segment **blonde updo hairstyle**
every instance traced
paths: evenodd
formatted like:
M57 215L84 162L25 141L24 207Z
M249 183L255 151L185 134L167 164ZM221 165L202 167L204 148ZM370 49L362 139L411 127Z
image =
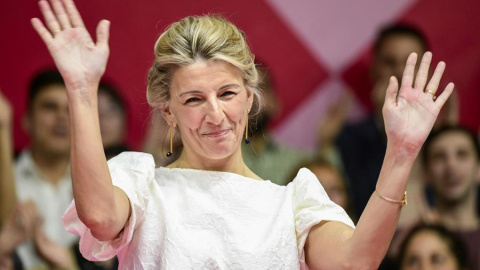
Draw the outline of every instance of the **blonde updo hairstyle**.
M199 60L220 60L228 63L236 67L240 72L247 91L251 91L254 95L254 102L250 116L255 114L261 109L261 95L258 89L258 75L254 61L254 56L251 52L246 42L244 33L231 23L219 16L190 16L172 24L159 38L155 45L155 60L148 73L148 79L147 98L149 105L156 109L165 107L171 99L170 87L173 74L179 67L187 66L192 64Z

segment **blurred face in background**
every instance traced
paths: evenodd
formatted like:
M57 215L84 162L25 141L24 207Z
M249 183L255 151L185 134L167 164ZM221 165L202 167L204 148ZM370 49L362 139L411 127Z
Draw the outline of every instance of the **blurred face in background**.
M410 241L408 245L403 259L401 263L401 270L460 270L460 268L454 254L453 254L448 245L435 231L425 230L417 233Z
M309 168L317 177L320 181L327 194L332 201L347 211L349 205L348 196L345 185L344 180L340 174L335 170L327 166L316 166Z
M30 137L32 151L37 151L47 155L68 155L70 150L70 137L69 116L67 94L65 86L61 84L52 84L43 87L31 104L30 110L25 119L25 128Z
M479 161L475 151L474 145L469 136L459 131L451 131L440 135L432 141L427 155L428 155L426 171L428 179L434 188L438 200L444 203L456 205L470 198L475 192L479 174Z
M392 34L384 39L375 55L372 72L372 78L375 86L372 95L372 100L377 112L381 112L385 98L386 89L390 77L395 76L400 83L407 59L410 53L415 52L420 60L424 52L423 44L414 36L406 34ZM417 61L417 68L419 63L421 61Z
M108 94L100 90L98 93L98 104L100 127L101 135L104 148L106 148L114 146L118 146L124 144L125 135L126 129L126 118L125 113L120 105Z

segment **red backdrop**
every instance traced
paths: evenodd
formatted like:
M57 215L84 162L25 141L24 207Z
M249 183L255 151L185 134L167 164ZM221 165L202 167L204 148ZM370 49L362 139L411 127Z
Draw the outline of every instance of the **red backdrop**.
M76 2L88 28L92 34L98 21L105 18L112 22L110 43L111 51L106 77L118 85L131 110L128 141L134 148L138 148L148 124L149 108L145 100L146 73L153 60L153 45L160 32L169 24L185 16L212 13L224 15L245 31L254 53L271 67L282 106L282 115L276 123L277 128L285 124L287 119L300 109L325 80L339 76L357 92L358 99L368 108L368 90L366 86L365 65L368 60L370 47L368 45L340 70L330 71L292 28L291 22L278 12L278 6L289 1L261 0L229 1L214 0L200 1L177 0L173 1L143 0L139 1L84 0ZM448 67L446 78L456 83L461 101L461 122L474 129L480 126L479 108L480 70L480 2L476 0L453 1L415 0L394 18L390 18L386 21L400 20L417 24L426 32L435 54L435 58L446 60ZM52 67L53 63L45 47L30 25L30 18L40 16L35 0L19 1L1 1L0 6L0 32L1 60L0 87L13 105L15 146L17 150L25 146L29 141L21 129L21 119L25 111L27 88L31 75L43 68ZM344 5L349 8L344 0L331 5ZM319 18L311 18L317 23L326 24ZM327 7L331 1L322 0ZM350 20L346 17L339 20ZM313 2L305 1L306 5Z

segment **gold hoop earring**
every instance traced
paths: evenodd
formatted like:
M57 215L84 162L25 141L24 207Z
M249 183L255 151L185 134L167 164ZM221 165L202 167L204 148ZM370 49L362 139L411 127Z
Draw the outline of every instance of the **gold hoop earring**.
M171 157L173 153L173 136L174 138L173 130L174 128L172 123L172 126L169 127L170 131L170 152L169 150L166 154L167 157Z
M245 142L246 144L250 144L250 140L248 138L248 126L249 114L250 110L248 110L247 113L246 125L245 130Z

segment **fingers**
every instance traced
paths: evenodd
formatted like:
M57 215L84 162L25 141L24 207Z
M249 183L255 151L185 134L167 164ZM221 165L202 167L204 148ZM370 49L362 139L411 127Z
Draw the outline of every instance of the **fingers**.
M454 89L454 85L453 83L449 83L439 97L436 99L435 104L437 104L438 107L439 105L439 109L441 109L448 99L452 93Z
M54 34L61 31L62 30L61 26L58 21L49 4L47 1L41 0L40 2L39 0L39 5L41 12L43 16L48 29L49 29L52 34Z
M428 84L425 90L425 92L430 94L433 96L435 96L436 91L437 92L440 81L443 74L446 66L444 62L442 61L440 62L439 62L435 70L433 75Z
M51 0L51 2L55 15L61 26L63 30L68 29L72 27L70 21L70 19L63 6L63 3L59 0Z
M110 23L108 20L103 20L98 24L96 32L97 36L97 44L95 44L99 47L108 48L109 33Z
M63 30L68 29L74 27L85 27L82 18L75 5L73 0L51 0L51 7L47 0L39 0L39 6L44 18L48 29L54 34Z
M80 14L77 9L73 1L71 0L63 0L63 3L70 19L71 23L73 27L82 27L84 28L85 26Z
M33 228L37 215L36 207L32 201L29 201L18 204L16 209L17 211L17 217L20 219L16 222L20 221L22 227L26 232L29 236L32 232Z
M417 60L417 54L415 53L411 53L407 59L406 66L402 77L402 81L401 86L404 87L411 87L413 84L415 68Z
M398 82L395 76L391 76L389 80L389 82L388 86L386 90L385 104L392 104L396 105L397 103L398 89Z
M432 53L430 52L426 52L423 56L421 62L415 81L415 88L423 90L426 84L428 78L428 74L429 68L432 58Z
M30 20L33 27L39 35L44 42L45 44L49 44L53 39L53 37L51 33L45 27L41 21L37 18L34 18Z

